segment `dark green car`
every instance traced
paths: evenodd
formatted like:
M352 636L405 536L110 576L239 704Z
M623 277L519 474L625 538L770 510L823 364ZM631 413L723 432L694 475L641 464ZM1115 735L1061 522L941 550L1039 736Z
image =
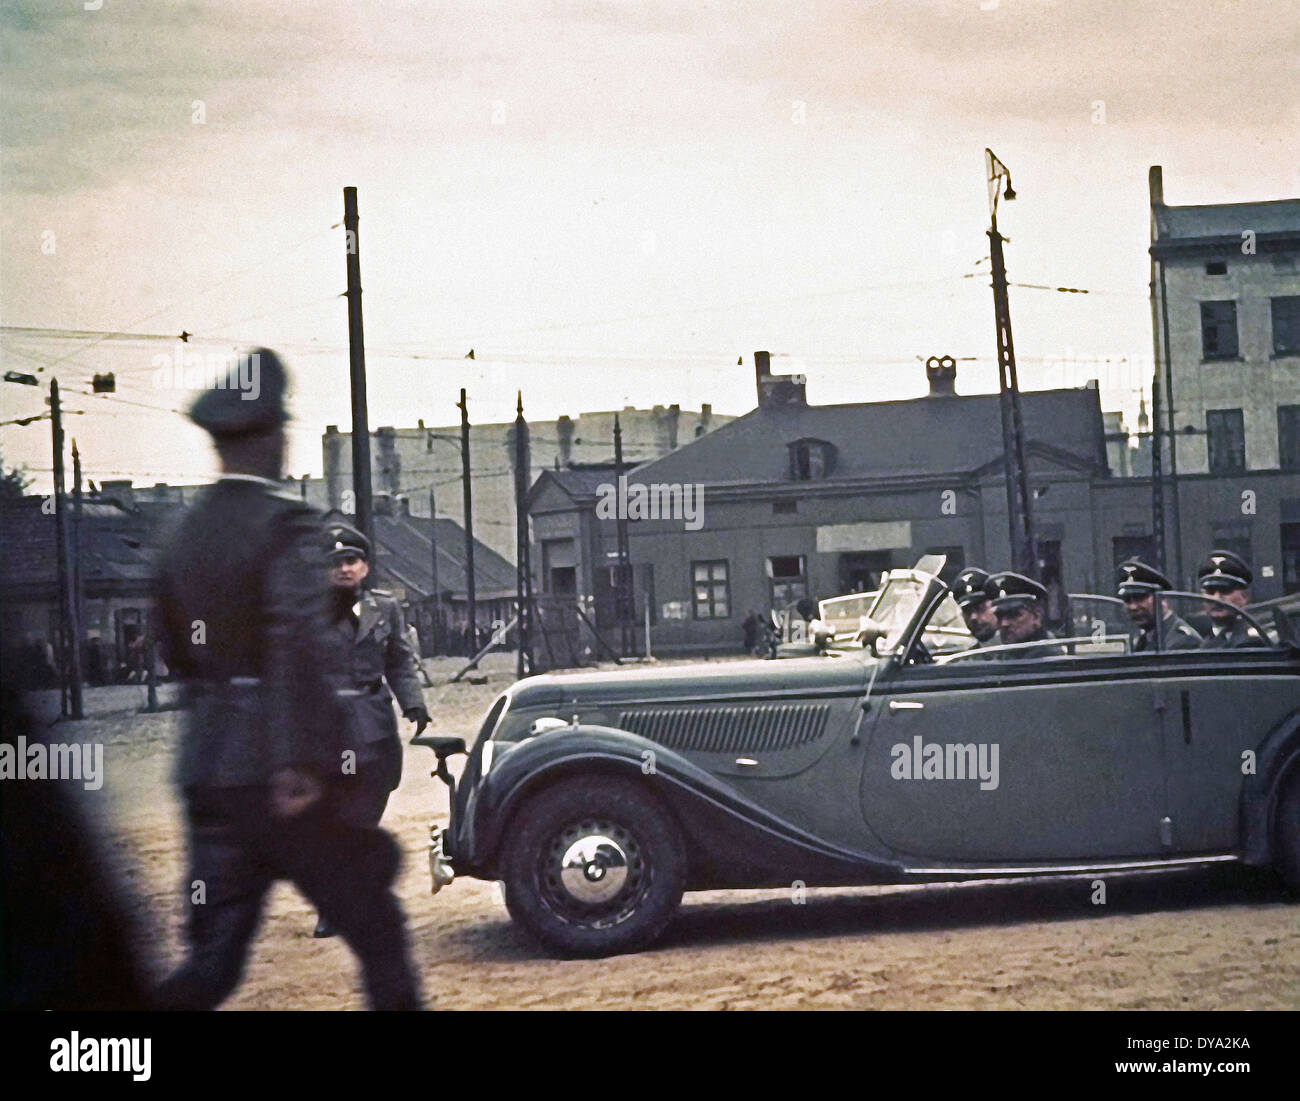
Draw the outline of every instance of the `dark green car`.
M833 656L728 662L527 678L493 702L453 792L450 824L431 841L435 888L455 874L503 881L510 915L549 950L561 955L602 955L642 949L663 932L687 890L905 883L1140 869L1223 862L1276 866L1292 889L1300 889L1300 651L1284 623L1281 642L1255 650L1133 653L1094 632L1068 644L1069 655L1038 659L951 649L954 605L933 558L891 575L878 599L888 611L866 648ZM416 738L437 751L443 780L448 756L466 750L461 738Z

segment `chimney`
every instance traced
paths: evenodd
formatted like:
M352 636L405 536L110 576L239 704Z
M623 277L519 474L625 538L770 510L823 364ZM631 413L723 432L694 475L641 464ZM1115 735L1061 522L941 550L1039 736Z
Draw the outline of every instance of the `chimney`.
M134 499L133 484L131 480L105 480L101 486L102 497L115 500L123 508L129 511L134 511Z
M759 408L806 407L806 378L802 375L771 375L770 370L770 351L755 351L755 366Z
M1162 171L1162 166L1157 165L1149 167L1149 186L1150 202L1152 206L1164 205Z
M952 356L930 356L925 365L926 375L929 382L929 397L955 396L956 362Z
M575 427L573 420L567 415L561 415L556 423L557 442L558 448L557 462L561 468L566 468L572 464L572 449Z

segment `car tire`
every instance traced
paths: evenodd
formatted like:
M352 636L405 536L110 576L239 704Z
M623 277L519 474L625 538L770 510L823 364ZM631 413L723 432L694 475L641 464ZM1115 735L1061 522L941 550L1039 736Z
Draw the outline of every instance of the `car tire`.
M1288 890L1294 896L1300 897L1300 761L1291 767L1281 781L1275 810L1273 844L1276 868Z
M659 937L679 907L685 883L686 861L680 831L665 807L640 784L626 778L596 778L560 780L530 798L513 820L502 865L507 907L513 919L552 953L564 956L598 957L641 950Z

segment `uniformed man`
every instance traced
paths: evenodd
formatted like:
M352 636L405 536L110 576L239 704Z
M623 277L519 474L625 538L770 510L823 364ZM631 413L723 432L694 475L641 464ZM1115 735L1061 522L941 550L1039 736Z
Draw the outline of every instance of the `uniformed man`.
M1117 573L1117 592L1134 627L1130 635L1130 650L1135 653L1155 651L1157 647L1156 632L1156 602L1160 604L1160 649L1164 651L1195 649L1201 644L1201 636L1184 620L1172 611L1168 603L1157 595L1161 591L1173 588L1172 582L1158 570L1136 558L1131 558L1120 564Z
M277 879L288 879L337 926L361 963L369 1004L374 1008L419 1009L420 997L408 954L403 915L391 889L400 853L388 834L345 822L335 804L347 718L328 678L328 657L323 648L328 590L320 571L320 519L295 496L281 492L287 376L276 354L259 348L192 404L191 419L211 433L224 473L190 508L162 557L159 602L161 638L167 663L182 681L191 706L180 743L178 773L188 823L190 871L186 881L189 952L184 964L160 987L159 1001L168 1008L209 1009L223 1001L238 983L267 892Z
M331 621L338 646L337 692L351 708L350 736L353 770L344 777L341 809L346 819L362 826L378 826L390 794L400 783L403 753L392 705L395 695L405 718L417 724L415 733L420 733L430 722L420 687L415 657L410 648L400 604L388 593L362 587L369 573L370 543L365 535L345 523L328 525L325 543L332 589ZM333 936L334 928L322 916L313 935L318 937Z
M968 567L960 572L954 580L952 591L968 629L975 639L975 648L983 647L996 644L998 625L986 588L990 575L985 571L976 567Z
M1198 567L1198 577L1202 593L1219 599L1214 602L1206 602L1204 608L1212 623L1212 632L1200 643L1200 649L1213 650L1268 646L1271 642L1232 609L1219 601L1242 608L1251 602L1249 587L1253 579L1253 572L1247 563L1237 555L1227 550L1212 550Z
M991 576L985 588L998 623L1000 642L1005 645L1039 642L1039 646L1023 646L1018 649L1001 651L998 656L1008 660L1024 660L1065 655L1066 651L1062 645L1048 642L1055 637L1044 626L1044 602L1047 598L1047 589L1034 579L1011 571L1006 571Z

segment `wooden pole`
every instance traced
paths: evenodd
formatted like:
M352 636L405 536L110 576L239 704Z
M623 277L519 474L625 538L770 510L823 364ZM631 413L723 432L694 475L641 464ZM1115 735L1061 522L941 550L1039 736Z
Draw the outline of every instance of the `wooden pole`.
M345 230L351 400L353 481L356 526L374 546L370 449L359 255L357 188L344 187L344 226Z
M470 435L470 426L468 418L466 389L462 388L458 405L461 415L462 480L465 541L465 563L467 602L467 623L470 634L470 652L477 648L476 618L476 585L474 559Z
M63 456L64 442L58 384L57 379L51 379L50 390L56 530L56 550L60 619L62 637L60 649L60 674L64 692L63 715L75 719L84 719L82 691L79 633L70 565L69 526L66 520L65 481Z
M429 499L431 526L430 540L431 544L432 606L432 648L434 655L440 654L441 636L441 593L439 581L437 531L436 524L436 508L435 487L431 484L429 488Z

